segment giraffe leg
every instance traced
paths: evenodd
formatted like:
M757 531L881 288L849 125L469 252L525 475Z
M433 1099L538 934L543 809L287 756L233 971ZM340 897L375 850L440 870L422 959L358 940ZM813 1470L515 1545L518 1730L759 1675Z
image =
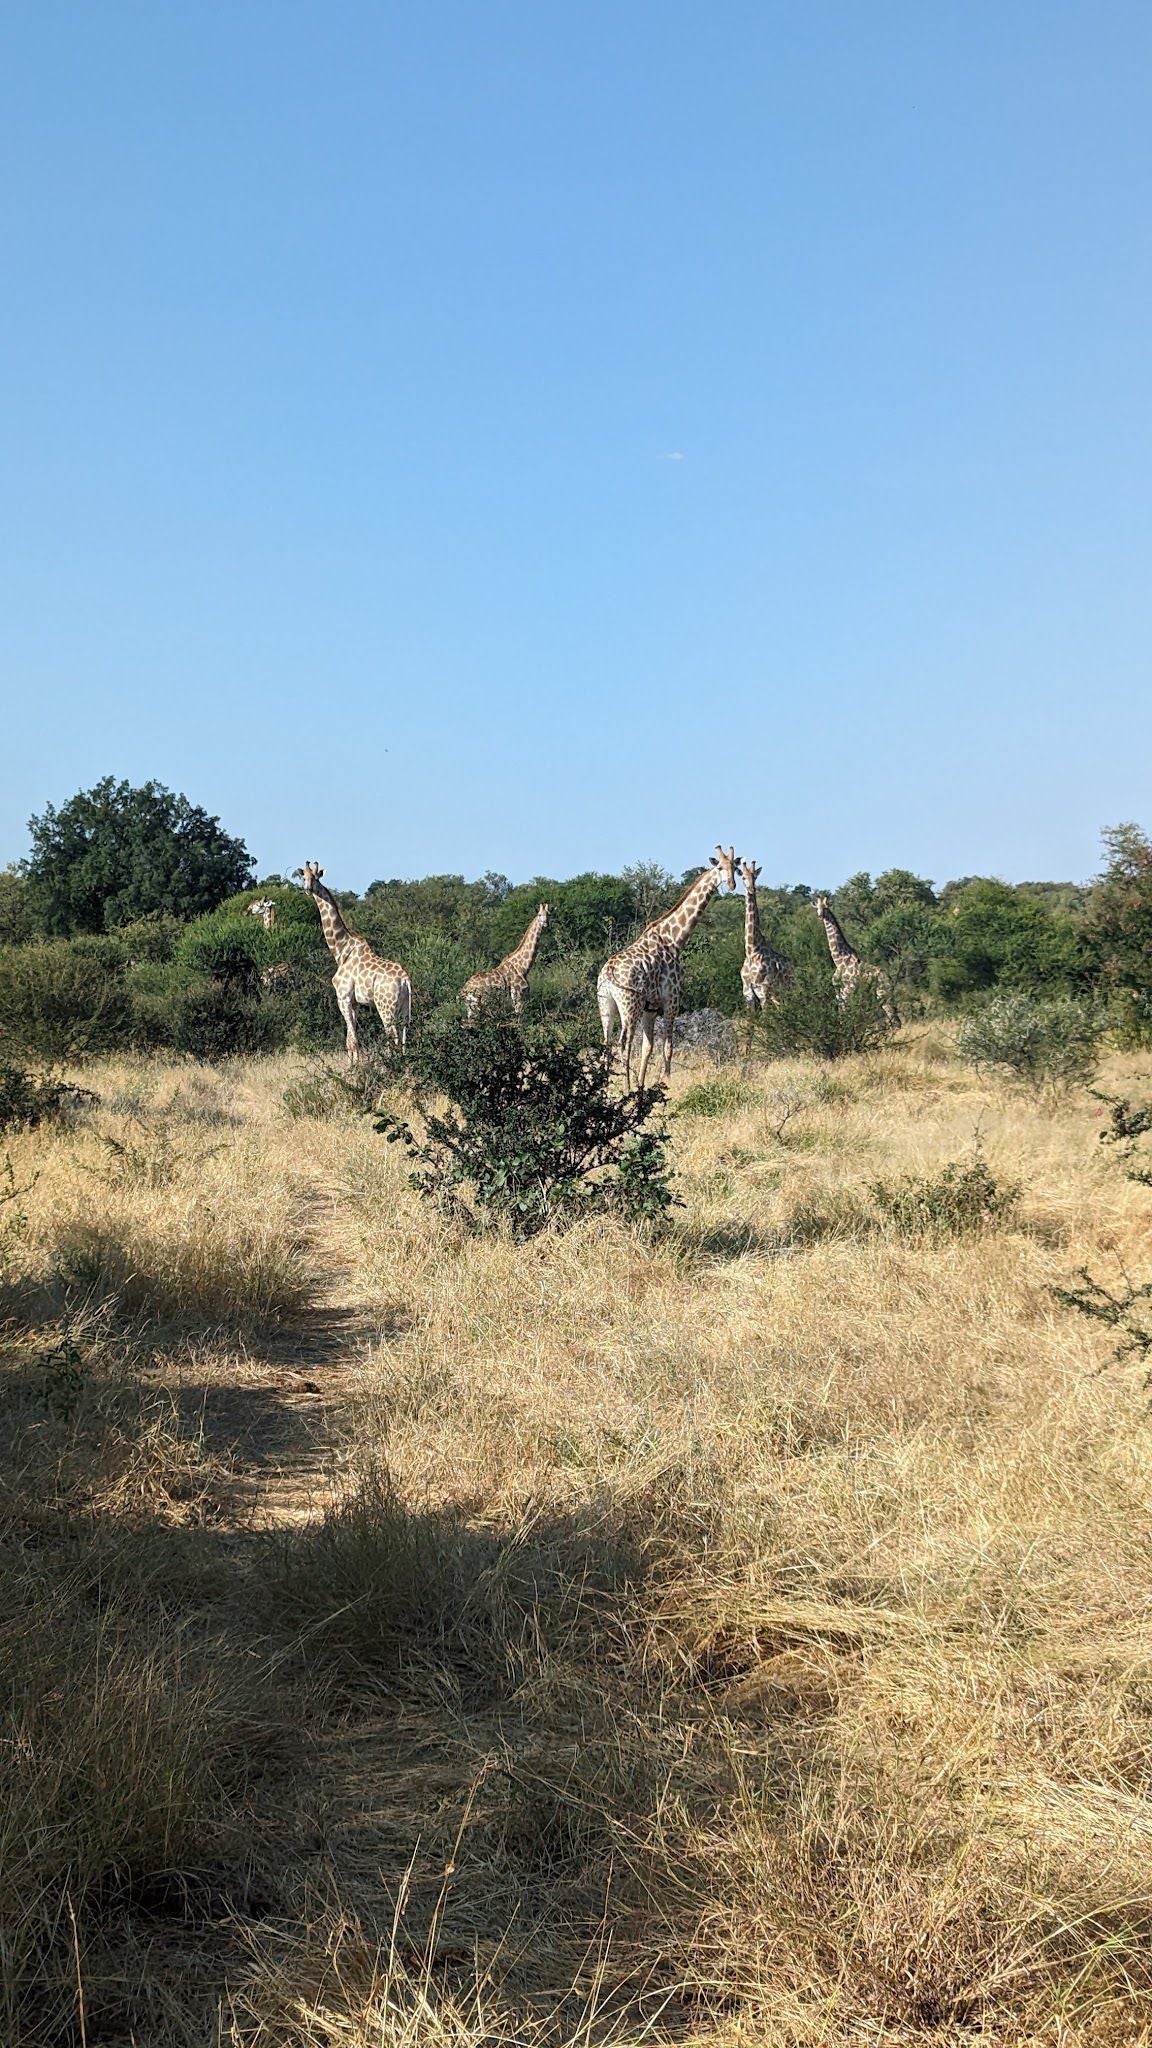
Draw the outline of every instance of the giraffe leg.
M640 1017L641 1046L637 1082L638 1089L643 1089L647 1071L653 1049L655 1013L645 1010Z
M615 998L608 986L600 986L597 991L597 999L602 1028L605 1059L610 1059L613 1024L618 1023L621 1029L621 1044L623 1040L623 1019Z
M409 981L405 980L399 992L398 1005L400 1032L400 1044L402 1048L406 1048L411 1012L411 985Z
M355 1064L359 1057L359 1045L356 1027L356 1007L354 998L350 991L342 995L338 989L337 994L338 1004L346 1025L346 1051L349 1062Z
M666 1080L670 1077L674 1046L675 1028L677 1012L674 1007L665 1011L665 1029L663 1063L664 1076Z

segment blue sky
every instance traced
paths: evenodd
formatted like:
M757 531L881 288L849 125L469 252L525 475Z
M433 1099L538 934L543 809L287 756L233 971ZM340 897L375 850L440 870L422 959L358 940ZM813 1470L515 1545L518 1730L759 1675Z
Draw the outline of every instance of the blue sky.
M432 871L562 874L652 857L679 871L731 839L775 880L834 880L858 868L1081 878L1095 869L1102 824L1152 816L1152 422L1148 393L1152 313L1152 11L1143 0L715 0L246 0L236 7L13 0L0 70L0 664L7 706L0 772L0 862L24 852L27 815L108 773L180 788L246 838L263 872L319 856L337 887Z

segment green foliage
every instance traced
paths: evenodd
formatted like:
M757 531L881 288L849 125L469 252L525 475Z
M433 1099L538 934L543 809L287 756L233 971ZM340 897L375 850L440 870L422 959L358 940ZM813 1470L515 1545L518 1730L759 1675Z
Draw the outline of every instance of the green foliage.
M874 980L864 978L843 1004L837 998L826 946L817 926L824 957L812 957L811 951L797 960L794 979L774 1004L769 1005L752 1020L752 1029L770 1057L787 1057L806 1053L829 1059L869 1051L882 1041L889 1028Z
M1086 1267L1078 1269L1075 1278L1078 1284L1068 1288L1054 1287L1051 1292L1061 1303L1112 1330L1120 1338L1113 1356L1116 1362L1123 1363L1130 1358L1147 1359L1152 1353L1152 1280L1138 1286L1122 1271L1122 1287L1114 1293L1093 1277ZM1152 1383L1151 1368L1144 1383Z
M29 821L33 852L23 864L29 911L36 929L49 936L108 931L161 911L188 919L210 910L250 881L252 863L243 842L226 834L217 819L153 781L137 788L109 777L57 808L51 805Z
M1088 939L1105 985L1113 992L1113 1015L1122 1043L1141 1044L1152 1043L1152 840L1131 822L1109 829L1102 835L1109 860L1092 893L1087 920Z
M742 1107L746 1098L746 1091L740 1082L731 1076L718 1073L690 1086L675 1104L675 1115L688 1117L711 1118L733 1114Z
M258 997L231 983L200 980L179 991L169 1014L170 1042L176 1050L206 1062L272 1050L278 1042L273 1020Z
M201 976L241 994L254 997L258 991L262 969L272 956L271 936L255 918L222 911L197 920L184 930L176 949L177 964L191 976Z
M1042 999L1015 990L997 993L966 1017L956 1039L958 1053L976 1067L989 1069L1036 1088L1046 1085L1069 1086L1088 1081L1095 1069L1105 1022L1099 1012L1064 995Z
M681 1008L686 1011L717 1009L729 1015L738 1014L744 1007L740 971L745 951L743 898L718 895L710 902L683 949L684 983Z
M873 882L868 872L860 872L850 877L835 892L837 915L865 934L877 920L897 911L935 909L937 899L931 883L907 870L893 869L884 872Z
M99 1100L93 1092L49 1075L38 1078L14 1063L0 1060L0 1130L31 1129L46 1123L69 1123Z
M27 900L27 885L22 875L14 867L0 868L0 946L22 943L32 935L32 923Z
M88 939L71 942L59 940L35 941L0 951L0 1044L6 1055L28 1056L48 1062L86 1057L128 1043L132 1012L124 979L122 951L115 941Z
M541 877L509 891L494 917L491 933L491 961L502 958L518 943L541 902L549 903L549 923L541 941L540 959L547 959L569 950L598 952L600 961L626 941L638 924L636 901L629 884L623 878L587 872L564 882Z
M473 1229L506 1228L519 1239L593 1213L615 1213L630 1221L660 1221L674 1202L666 1157L667 1133L646 1128L664 1093L658 1089L612 1095L607 1070L599 1054L569 1046L554 1034L526 1038L514 1024L492 1018L427 1034L413 1051L412 1072L422 1096L447 1096L447 1113L426 1115L424 1140L417 1139L408 1124L388 1114L375 1125L390 1141L401 1143L413 1163L411 1183Z
M1084 991L1090 980L1090 958L1078 925L1067 914L1058 914L1034 895L994 879L971 880L951 899L931 968L932 990L947 1001L999 985L1038 994Z
M878 1180L870 1184L870 1193L885 1222L901 1237L956 1237L1010 1221L1018 1206L1022 1188L1016 1181L996 1180L978 1144L968 1162L951 1161L935 1174L908 1173L891 1182Z

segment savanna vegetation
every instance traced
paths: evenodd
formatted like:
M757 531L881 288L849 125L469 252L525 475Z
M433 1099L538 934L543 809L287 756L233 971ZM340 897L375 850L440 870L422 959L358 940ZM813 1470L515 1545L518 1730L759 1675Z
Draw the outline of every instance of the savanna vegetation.
M30 869L0 879L0 1594L0 2040L14 2048L477 2048L490 2043L1053 2043L1127 2044L1152 2031L1152 1624L1149 1617L1152 1100L1147 1034L1152 857L1136 828L1122 828L1088 890L856 877L835 898L852 940L899 982L904 1027L892 1034L867 998L836 1004L825 940L803 890L761 891L766 928L798 970L781 1005L684 1049L669 1088L626 1097L592 1057L592 969L674 890L658 869L570 881L385 883L344 904L350 923L409 966L418 994L412 1044L347 1068L313 907L289 879L265 878L274 929L250 916L251 872L209 904L126 896L104 923L46 929ZM529 1018L458 1029L452 992L517 940L542 894L553 908ZM738 1005L743 906L714 902L693 941L689 1003L730 1013ZM116 829L182 831L188 817L101 784Z

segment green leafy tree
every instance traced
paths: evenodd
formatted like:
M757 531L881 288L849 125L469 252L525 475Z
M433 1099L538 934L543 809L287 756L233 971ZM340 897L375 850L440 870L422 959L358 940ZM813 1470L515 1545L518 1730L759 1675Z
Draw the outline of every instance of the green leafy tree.
M932 965L932 984L935 992L949 1000L1001 985L1038 994L1081 991L1091 983L1091 961L1078 926L1070 917L1054 915L1041 901L999 880L984 878L968 882L944 915L939 952Z
M243 842L224 832L217 818L153 781L138 788L108 777L58 808L49 805L29 822L33 852L22 865L31 917L38 930L50 936L103 932L162 911L187 919L205 913L251 881L252 863Z
M1106 830L1102 836L1109 859L1091 894L1087 920L1087 939L1107 987L1114 994L1127 1037L1141 1039L1152 1035L1152 841L1136 824L1128 823Z
M27 899L27 886L23 876L11 867L0 870L0 944L4 945L21 943L33 935Z

